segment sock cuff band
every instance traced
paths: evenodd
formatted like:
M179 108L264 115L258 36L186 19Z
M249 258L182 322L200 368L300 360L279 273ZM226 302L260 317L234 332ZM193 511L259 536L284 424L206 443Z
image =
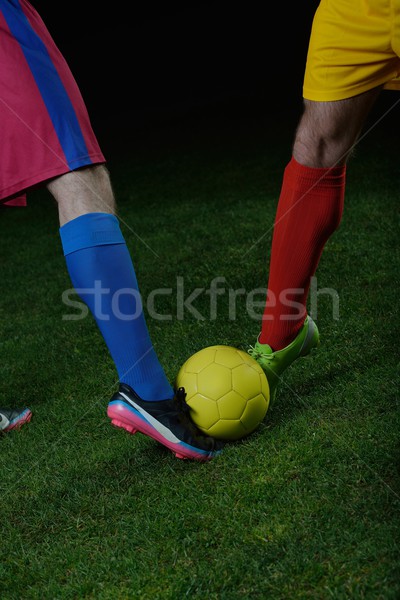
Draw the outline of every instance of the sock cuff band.
M125 240L119 226L119 222L116 216L108 213L87 213L68 222L59 229L63 250L64 256L76 251L91 247L114 244L125 244Z
M341 187L345 184L346 170L346 165L337 166L326 168L319 168L306 166L298 163L294 157L292 157L286 168L289 177L305 184L306 185L317 184L322 187Z

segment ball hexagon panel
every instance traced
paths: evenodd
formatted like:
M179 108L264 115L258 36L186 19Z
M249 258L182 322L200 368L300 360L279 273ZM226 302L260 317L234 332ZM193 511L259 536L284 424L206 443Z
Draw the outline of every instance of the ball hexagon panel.
M242 415L241 420L244 426L249 433L253 431L261 422L264 418L267 412L268 406L268 402L262 394L258 394L247 402Z
M232 420L228 421L221 419L208 429L207 434L219 439L226 440L237 440L247 435L247 431L240 420Z
M197 393L198 389L198 377L196 373L188 373L183 369L181 369L178 374L176 381L176 388L183 387L185 388L186 396L186 400L189 401L192 396Z
M237 394L233 389L226 394L218 399L217 403L220 416L221 419L226 420L241 420L242 415L246 407L246 400L242 396Z
M213 400L200 394L196 394L187 402L191 410L191 414L192 420L196 423L198 427L204 431L208 431L211 426L212 426L220 420L220 415L217 403Z
M221 346L217 346L215 355L214 362L225 366L232 369L242 364L243 362L243 358L240 351L232 351L232 347Z
M242 363L242 364L236 367L232 371L232 387L236 392L240 394L245 398L251 398L260 393L261 384L260 380L260 376L250 365Z
M232 388L232 383L231 370L228 368L216 363L212 363L205 367L198 375L198 388L202 395L213 399L217 400L229 392Z
M197 373L201 372L205 367L213 363L215 357L216 351L213 346L199 351L191 356L185 363L183 366L186 372Z

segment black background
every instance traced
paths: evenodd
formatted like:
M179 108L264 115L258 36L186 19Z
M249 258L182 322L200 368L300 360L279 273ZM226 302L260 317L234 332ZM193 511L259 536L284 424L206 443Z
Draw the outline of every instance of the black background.
M302 80L312 19L318 2L309 0L272 7L266 2L255 5L195 2L183 4L175 3L109 3L105 8L97 3L78 2L58 3L33 2L71 68L83 95L96 131L101 132L108 122L121 121L131 128L146 126L151 123L208 110L214 106L237 106L239 111L250 111L257 106L266 111L297 110L301 102Z

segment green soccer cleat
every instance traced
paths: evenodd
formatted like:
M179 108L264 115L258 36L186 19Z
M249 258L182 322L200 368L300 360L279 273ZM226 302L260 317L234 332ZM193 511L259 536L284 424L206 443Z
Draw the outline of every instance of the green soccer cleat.
M300 331L295 339L286 347L278 351L274 352L268 344L262 344L257 341L254 347L250 346L248 352L260 365L266 374L270 389L270 399L272 402L275 398L278 385L283 371L292 364L293 361L300 357L306 356L315 348L319 347L319 332L317 326L310 316L307 316L305 321Z

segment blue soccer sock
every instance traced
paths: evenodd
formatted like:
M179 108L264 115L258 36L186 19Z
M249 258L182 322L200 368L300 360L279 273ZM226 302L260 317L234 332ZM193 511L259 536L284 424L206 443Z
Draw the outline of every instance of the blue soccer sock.
M120 381L131 386L142 399L156 401L173 397L173 390L167 379L153 347L145 320L134 267L116 216L106 213L89 213L73 219L59 229L68 271L75 290L91 311L102 334L116 367Z

